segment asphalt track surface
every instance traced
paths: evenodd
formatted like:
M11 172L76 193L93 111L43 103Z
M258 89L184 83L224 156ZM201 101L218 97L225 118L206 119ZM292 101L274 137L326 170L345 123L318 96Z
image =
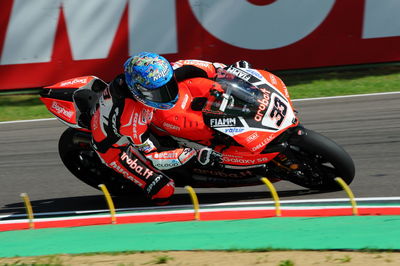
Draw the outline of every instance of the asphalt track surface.
M400 197L400 93L389 94L294 101L295 107L299 112L299 118L303 125L332 139L341 145L352 157L356 166L356 177L350 187L357 198L366 197ZM57 148L58 138L67 127L56 120L10 123L0 123L0 216L16 215L25 213L24 205L19 194L28 193L35 213L93 210L102 210L107 208L102 192L88 186L77 179L65 169L58 155ZM271 196L264 185L250 187L215 189L196 189L200 203L215 203L271 200ZM311 191L285 181L274 184L281 200L346 198L345 191L325 192ZM115 208L132 208L152 205L140 197L132 196L114 198ZM170 204L177 205L184 205L192 203L184 188L178 188Z

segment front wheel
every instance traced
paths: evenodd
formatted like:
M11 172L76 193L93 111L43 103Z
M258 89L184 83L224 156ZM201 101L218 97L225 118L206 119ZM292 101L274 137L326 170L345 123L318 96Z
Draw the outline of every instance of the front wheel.
M353 181L355 174L355 168L353 160L345 150L332 140L320 134L308 129L301 128L298 134L291 137L289 141L289 149L286 157L293 163L289 175L289 180L297 184L310 189L327 190L340 190L341 186L335 181L335 177L341 177L348 185Z

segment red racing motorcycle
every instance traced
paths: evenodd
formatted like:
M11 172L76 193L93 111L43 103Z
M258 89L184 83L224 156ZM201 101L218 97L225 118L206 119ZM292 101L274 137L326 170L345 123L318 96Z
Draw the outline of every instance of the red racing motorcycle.
M269 72L262 70L231 67L219 69L212 88L207 88L207 95L192 92L187 88L180 88L178 102L171 110L155 110L153 117L151 130L162 146L174 148L179 147L188 147L200 150L204 153L217 153L218 162L203 168L200 163L181 171L170 170L165 173L176 182L177 186L190 185L194 187L231 187L255 185L261 184L260 177L266 177L273 182L286 180L306 188L320 190L337 190L342 188L333 180L339 176L348 184L352 183L355 173L354 162L346 151L332 140L302 126L298 119L285 84L276 76ZM136 185L111 169L103 165L90 145L91 134L88 128L91 113L107 84L97 77L86 76L60 82L52 86L42 88L41 99L48 110L69 127L61 136L59 142L59 153L64 164L76 177L91 186L97 188L99 184L105 184L112 194L117 195L140 192ZM204 158L213 158L205 154Z

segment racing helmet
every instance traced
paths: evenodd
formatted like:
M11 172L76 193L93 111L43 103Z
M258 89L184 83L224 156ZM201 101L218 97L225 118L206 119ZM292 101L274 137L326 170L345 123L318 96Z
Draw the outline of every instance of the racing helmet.
M173 69L169 61L160 55L154 53L142 52L132 56L125 62L124 67L125 79L128 87L136 99L145 105L158 109L166 110L172 108L175 104L178 98L178 85L176 81Z

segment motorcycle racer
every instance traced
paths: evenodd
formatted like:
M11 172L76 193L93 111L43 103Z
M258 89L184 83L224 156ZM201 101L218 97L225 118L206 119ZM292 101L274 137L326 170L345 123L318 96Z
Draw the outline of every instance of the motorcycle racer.
M62 162L70 172L83 182L95 188L104 183L113 195L125 195L142 191L149 198L161 204L167 203L176 186L188 186L210 188L219 188L260 185L260 177L267 176L271 182L286 180L309 189L324 190L336 190L341 188L334 179L341 176L348 185L355 177L354 163L349 154L332 140L302 126L298 119L285 84L275 75L267 71L250 67L245 61L226 66L198 60L181 60L172 64L156 54L141 53L126 60L124 73L118 76L109 85L95 76L84 76L62 81L42 89L40 98L50 112L69 127L61 135L58 148Z
M217 68L226 65L197 60L181 60L171 64L163 57L155 53L142 52L131 57L124 63L124 73L117 76L102 93L96 110L91 119L92 145L104 164L133 182L142 189L147 197L158 204L166 204L174 192L174 181L161 171L182 167L196 160L203 165L216 162L215 154L210 152L204 152L189 148L165 149L159 145L157 141L149 132L149 125L152 119L154 110L169 110L177 103L179 87L182 81L192 80L193 84L197 83L199 78L211 78L215 76Z

